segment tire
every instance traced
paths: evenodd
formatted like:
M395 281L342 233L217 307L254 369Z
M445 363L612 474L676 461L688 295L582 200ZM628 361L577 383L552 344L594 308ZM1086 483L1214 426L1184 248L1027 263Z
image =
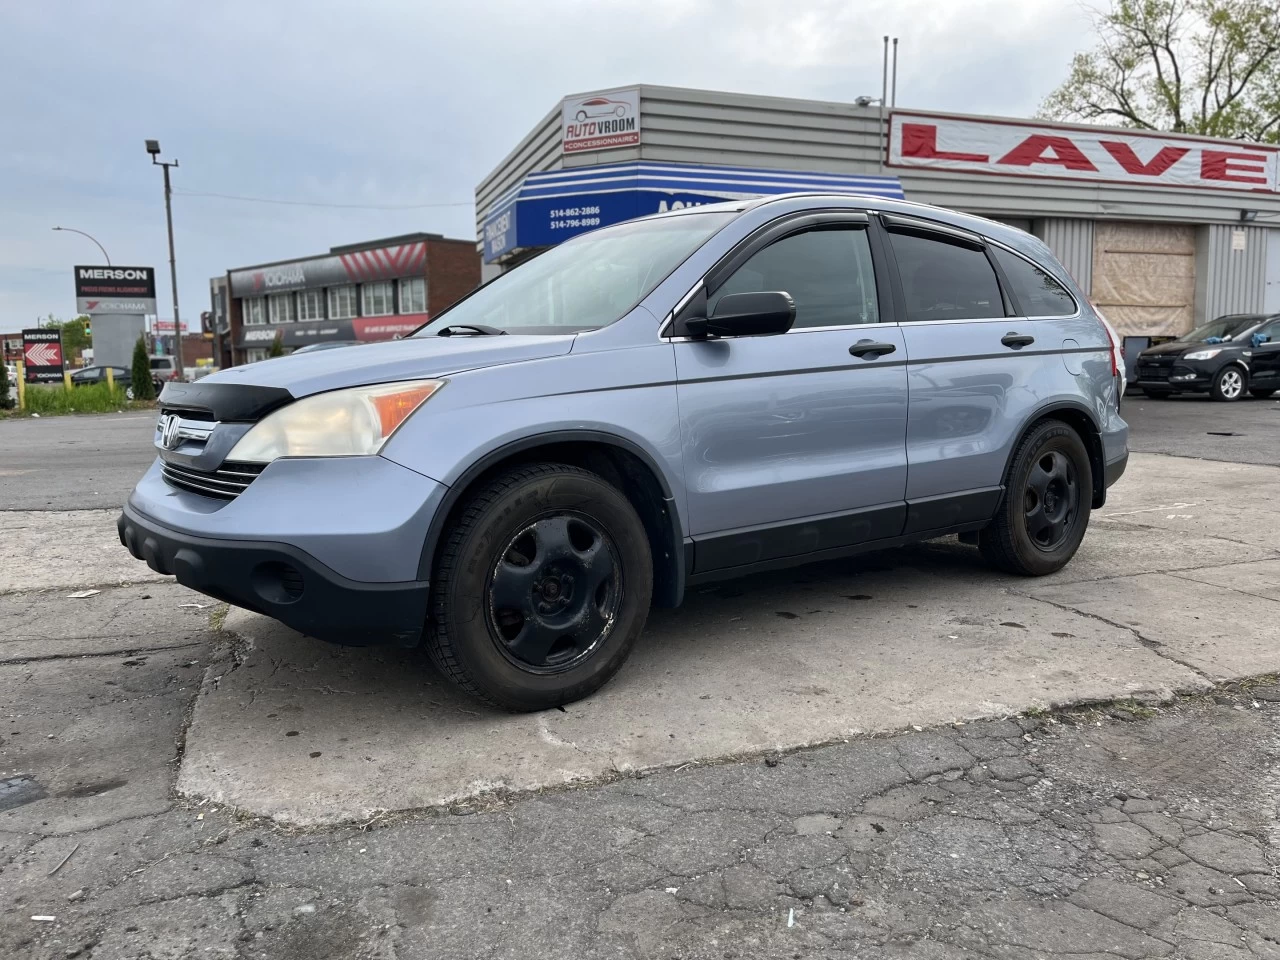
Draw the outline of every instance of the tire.
M1276 389L1250 389L1249 392L1252 396L1258 399L1265 399L1269 398L1276 393Z
M469 694L510 711L541 711L586 697L604 685L625 662L646 621L653 589L652 559L644 526L627 497L597 475L571 465L544 463L515 468L493 479L466 501L442 541L432 578L427 651L442 672Z
M1172 391L1149 388L1144 387L1143 391L1148 398L1155 400L1163 400L1167 399L1172 395Z
M1240 399L1248 389L1248 374L1239 367L1233 364L1227 364L1215 375L1210 393L1213 400L1223 402L1233 402Z
M1033 425L1018 445L1006 478L1006 489L994 521L979 533L979 551L988 562L1003 571L1024 576L1043 576L1060 570L1074 555L1087 529L1092 501L1092 472L1087 449L1077 431L1058 420L1043 420Z

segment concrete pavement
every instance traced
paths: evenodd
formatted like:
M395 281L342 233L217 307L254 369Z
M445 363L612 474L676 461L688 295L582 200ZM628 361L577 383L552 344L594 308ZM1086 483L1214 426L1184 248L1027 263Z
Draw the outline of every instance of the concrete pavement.
M512 718L461 699L414 653L333 649L192 593L127 558L114 542L113 510L68 510L61 493L41 511L0 512L7 554L0 581L0 957L246 957L920 957L1019 960L1059 953L1091 957L1279 957L1280 687L1256 676L1278 671L1280 469L1139 453L1073 563L1056 577L1024 581L992 574L970 548L948 541L700 589L682 610L656 612L631 664L600 695L560 711ZM1246 425L1267 406L1231 407ZM102 592L78 601L67 594L90 585ZM1047 715L1046 707L1103 701Z

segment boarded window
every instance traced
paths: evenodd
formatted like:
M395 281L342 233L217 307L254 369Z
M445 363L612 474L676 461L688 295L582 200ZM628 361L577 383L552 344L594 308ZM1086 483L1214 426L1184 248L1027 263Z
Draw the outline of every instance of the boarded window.
M1195 287L1195 234L1192 226L1099 221L1095 228L1091 299L1121 335L1182 335L1193 327Z

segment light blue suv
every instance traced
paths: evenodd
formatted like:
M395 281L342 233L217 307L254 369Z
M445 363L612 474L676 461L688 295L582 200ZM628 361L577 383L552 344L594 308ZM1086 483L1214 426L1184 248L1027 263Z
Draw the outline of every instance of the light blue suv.
M506 709L537 710L589 695L617 672L641 632L651 605L676 606L689 585L957 533L999 569L1026 576L1053 573L1069 561L1127 459L1127 428L1119 413L1123 377L1116 337L1040 240L1008 226L917 204L852 196L794 195L680 211L630 222L569 240L482 287L405 340L265 361L165 388L155 439L160 456L134 490L118 523L121 540L135 556L197 591L273 617L313 637L343 643L424 644L437 665L464 689Z

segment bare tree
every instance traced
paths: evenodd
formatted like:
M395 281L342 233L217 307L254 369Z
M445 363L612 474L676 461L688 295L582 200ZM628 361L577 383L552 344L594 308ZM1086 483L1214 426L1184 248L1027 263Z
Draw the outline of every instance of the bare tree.
M1042 117L1275 143L1280 141L1280 0L1115 0L1110 12L1092 12L1098 39L1095 49L1075 55L1067 80L1044 101L1038 114Z

